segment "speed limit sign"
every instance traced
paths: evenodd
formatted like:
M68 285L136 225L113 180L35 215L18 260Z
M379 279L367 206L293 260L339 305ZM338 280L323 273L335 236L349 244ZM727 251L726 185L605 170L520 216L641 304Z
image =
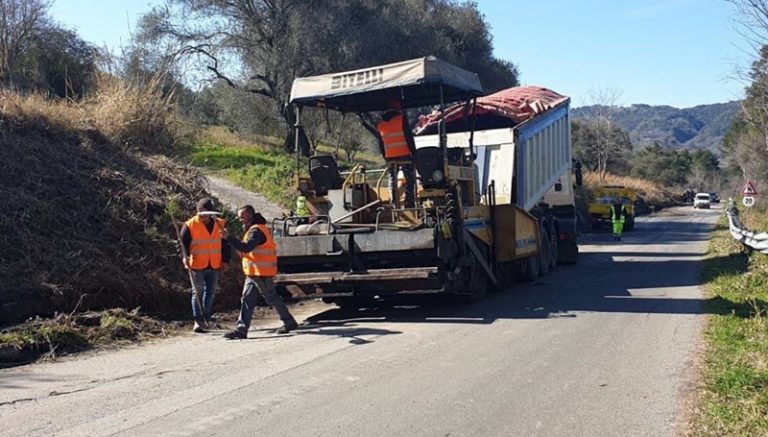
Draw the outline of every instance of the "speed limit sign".
M744 196L742 200L743 205L746 207L751 207L753 206L755 202L755 198L751 196Z

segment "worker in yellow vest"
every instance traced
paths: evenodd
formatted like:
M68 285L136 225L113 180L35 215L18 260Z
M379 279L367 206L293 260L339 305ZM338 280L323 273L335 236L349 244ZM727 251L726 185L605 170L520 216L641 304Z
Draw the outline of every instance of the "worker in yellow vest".
M225 221L216 216L222 214L215 209L213 200L209 198L202 198L196 206L197 214L185 222L180 231L181 242L184 246L187 257L183 259L184 267L192 271L192 278L194 282L193 295L191 300L194 323L193 331L197 333L205 332L208 327L206 322L212 322L212 312L215 295L220 272L226 269L230 260L231 253L229 245L221 239L221 230L225 228ZM202 310L194 293L200 292L199 297L203 306Z
M415 206L416 173L413 164L413 157L415 153L415 147L411 131L408 125L406 117L399 100L391 100L389 104L390 110L385 112L377 125L377 129L380 136L380 148L386 162L389 175L389 181L392 203L397 205L398 201L397 179L400 170L405 178L405 206L411 208Z
M263 296L267 304L275 308L284 325L274 332L280 334L285 334L297 328L298 324L281 298L276 292L272 278L277 274L277 261L276 246L264 217L255 211L251 205L245 205L238 210L238 216L243 226L245 233L241 241L229 235L226 229L222 229L222 235L231 246L241 253L243 271L246 277L242 294L240 314L235 329L223 335L228 339L246 339L248 331L259 294Z
M621 241L622 235L627 213L626 214L626 209L621 199L616 198L611 208L611 219L612 223L614 240L617 241Z
M307 206L307 200L305 195L301 194L296 198L294 215L297 217L301 217L296 221L296 224L301 225L309 223L309 218L311 214Z

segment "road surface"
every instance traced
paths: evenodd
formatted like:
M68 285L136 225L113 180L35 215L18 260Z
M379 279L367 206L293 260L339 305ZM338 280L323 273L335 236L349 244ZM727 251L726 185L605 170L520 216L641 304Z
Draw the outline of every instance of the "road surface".
M721 212L675 208L638 221L637 228L620 243L603 234L589 236L579 265L561 267L535 284L518 285L469 307L414 301L398 307L346 312L320 303L305 304L302 315L307 325L295 335L277 338L266 333L262 324L254 327L248 340L227 342L217 335L185 336L120 350L91 353L60 361L0 370L0 434L7 436L60 435L355 436L673 436L681 415L703 319L697 276L711 226Z

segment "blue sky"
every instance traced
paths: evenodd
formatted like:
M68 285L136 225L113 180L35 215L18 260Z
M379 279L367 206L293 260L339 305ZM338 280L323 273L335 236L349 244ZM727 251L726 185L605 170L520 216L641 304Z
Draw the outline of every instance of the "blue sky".
M545 86L572 97L574 106L588 105L595 90L610 88L621 93L618 104L642 103L683 107L734 100L741 97L743 85L732 78L734 65L749 66L749 57L743 40L733 29L734 10L725 0L547 0L516 2L505 0L479 0L478 5L492 27L496 55L518 64L522 84ZM57 21L78 31L84 39L96 44L116 48L129 39L130 30L142 12L162 2L155 0L55 0L51 13Z

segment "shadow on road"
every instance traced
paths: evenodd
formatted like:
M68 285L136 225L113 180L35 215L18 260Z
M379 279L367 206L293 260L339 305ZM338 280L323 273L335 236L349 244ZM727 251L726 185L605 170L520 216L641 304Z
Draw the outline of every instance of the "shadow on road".
M663 237L663 244L681 244L690 242L705 241L709 240L709 233L713 230L713 225L706 223L690 222L681 228L679 221L665 220L658 220L654 221L637 222L633 231L624 232L621 244L647 244L650 238L656 245L656 237ZM582 235L582 242L585 244L612 242L612 234L610 230L591 232Z
M298 329L285 334L273 334L274 329L251 329L247 338L240 341L248 341L271 340L276 338L291 337L298 335L315 335L348 338L350 344L360 345L372 343L373 341L361 337L366 336L372 337L399 334L403 332L392 330L357 326L356 324L350 324L346 322L336 322L329 320L319 323L310 319L300 325Z
M449 303L446 295L399 297L379 302L368 308L351 309L334 308L311 317L308 322L322 330L328 327L349 326L380 323L423 323L490 324L499 319L577 318L580 313L626 313L690 315L697 314L735 314L750 318L754 312L753 307L768 308L767 302L740 303L721 298L698 298L698 293L689 287L701 285L701 277L711 281L718 274L744 273L748 268L743 256L733 255L710 260L708 265L728 265L728 269L702 273L703 262L699 259L704 253L691 251L681 252L665 251L666 245L675 241L688 242L708 239L712 224L689 223L682 230L679 223L655 222L663 231L662 241L649 243L655 236L638 236L637 241L622 241L618 252L605 251L584 253L578 265L557 267L556 271L533 284L516 284L512 289L492 294L474 305L463 306ZM658 251L642 250L650 244L654 245Z

